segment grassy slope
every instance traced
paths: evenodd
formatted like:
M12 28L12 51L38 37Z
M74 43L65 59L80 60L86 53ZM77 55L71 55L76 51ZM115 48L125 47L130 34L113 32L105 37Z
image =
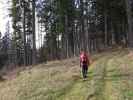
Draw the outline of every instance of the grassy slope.
M81 77L80 76L80 69L78 63L78 59L76 58L59 62L58 61L47 63L49 64L42 64L36 67L26 71L21 72L16 78L12 80L8 80L0 83L0 100L133 100L133 57L129 57L129 56L126 51L116 51L114 52L99 54L92 57L97 60L91 65L91 66L88 73L89 74L88 79L87 81L83 81Z

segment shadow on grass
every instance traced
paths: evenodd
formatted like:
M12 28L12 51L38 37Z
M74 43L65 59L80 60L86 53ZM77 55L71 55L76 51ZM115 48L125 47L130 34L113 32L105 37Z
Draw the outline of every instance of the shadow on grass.
M97 94L90 94L87 98L87 100L89 100L95 96Z
M0 77L0 82L4 82L6 79L1 76Z

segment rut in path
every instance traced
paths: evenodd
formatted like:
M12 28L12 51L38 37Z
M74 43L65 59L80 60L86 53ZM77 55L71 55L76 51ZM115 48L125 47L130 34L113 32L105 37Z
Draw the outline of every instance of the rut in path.
M60 97L61 99L66 100L77 100L75 99L82 100L125 100L125 98L130 98L124 96L124 92L118 87L122 87L120 86L124 84L120 84L121 80L122 82L123 77L128 77L125 73L121 73L120 75L120 70L117 64L113 66L112 65L111 63L115 62L114 63L118 63L119 66L119 63L124 60L123 56L125 55L123 53L119 54L119 52L115 52L107 55L100 59L95 62L91 67L88 74L89 74L88 79L87 81L82 81L82 79L81 79L75 83L71 89L67 93ZM120 61L118 62L117 62L117 58ZM117 87L119 88L116 88Z

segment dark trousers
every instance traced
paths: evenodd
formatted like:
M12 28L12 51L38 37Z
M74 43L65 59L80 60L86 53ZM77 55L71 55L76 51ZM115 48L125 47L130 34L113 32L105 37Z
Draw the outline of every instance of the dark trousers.
M82 72L83 78L87 78L88 66L87 65L83 65L82 68Z

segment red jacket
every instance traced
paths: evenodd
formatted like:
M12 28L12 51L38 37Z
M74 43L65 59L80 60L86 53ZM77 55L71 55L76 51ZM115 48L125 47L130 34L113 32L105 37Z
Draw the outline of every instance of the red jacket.
M86 54L88 53L82 52L80 55L80 67L83 63L84 57L86 58L86 62L87 66L90 64L90 60L88 55Z

